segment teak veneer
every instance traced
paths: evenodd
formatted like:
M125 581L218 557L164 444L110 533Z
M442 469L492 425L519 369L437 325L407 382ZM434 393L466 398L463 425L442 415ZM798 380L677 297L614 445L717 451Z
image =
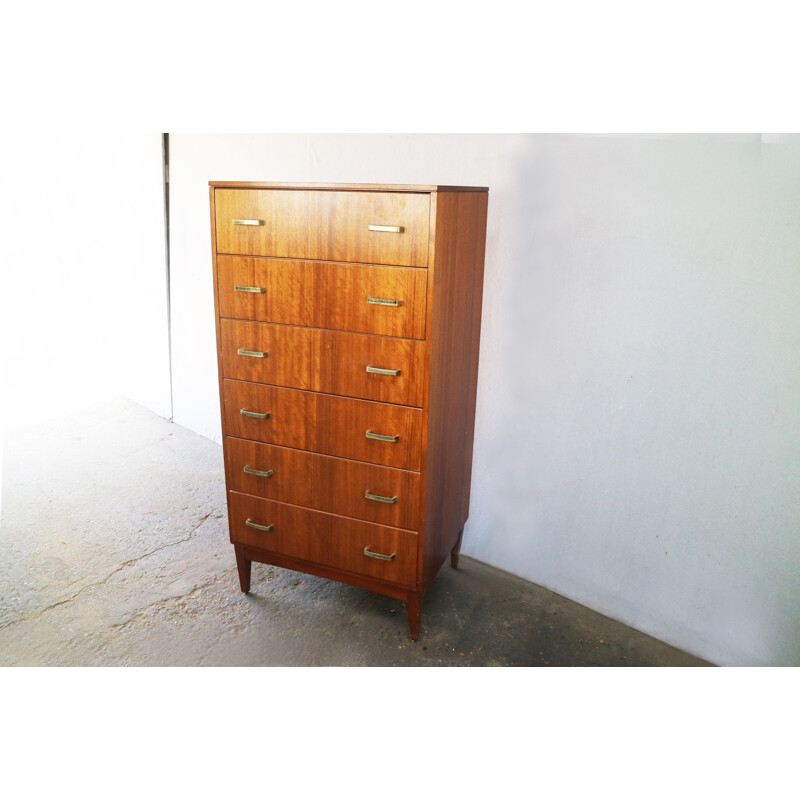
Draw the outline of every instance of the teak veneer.
M423 595L448 557L455 568L469 507L488 195L487 188L425 185L209 182L219 378L230 532L242 591L249 592L252 560L355 585L406 602L410 637L418 639Z

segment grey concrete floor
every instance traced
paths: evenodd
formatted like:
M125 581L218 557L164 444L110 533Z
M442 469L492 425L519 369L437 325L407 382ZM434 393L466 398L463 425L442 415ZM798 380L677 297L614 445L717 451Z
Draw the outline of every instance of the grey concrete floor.
M122 398L42 423L23 425L5 434L0 512L0 666L705 666L703 661L524 580L464 556L457 571L445 565L424 601L420 640L409 640L403 603L352 587L254 563L251 594L241 594L227 530L221 447Z

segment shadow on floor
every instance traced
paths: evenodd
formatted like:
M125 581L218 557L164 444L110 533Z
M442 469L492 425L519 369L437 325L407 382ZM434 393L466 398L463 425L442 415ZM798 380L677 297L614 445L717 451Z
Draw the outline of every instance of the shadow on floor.
M221 447L163 419L128 401L120 400L6 437L3 469L2 536L5 557L0 564L0 666L703 666L707 663L524 580L462 555L458 571L444 566L424 601L420 640L409 640L403 603L353 587L254 563L250 595L239 592L233 550L228 541Z

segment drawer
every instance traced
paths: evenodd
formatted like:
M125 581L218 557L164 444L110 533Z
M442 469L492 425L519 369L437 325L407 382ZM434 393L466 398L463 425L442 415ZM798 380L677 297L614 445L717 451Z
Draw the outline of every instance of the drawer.
M220 315L223 317L421 339L425 338L425 320L427 271L411 268L228 256L219 256L217 260Z
M231 541L235 544L247 545L290 557L404 585L415 586L417 566L417 534L412 531L402 530L346 518L241 494L229 491L229 520ZM364 550L389 557L384 559L367 556ZM265 531L254 526L271 529Z
M426 267L428 262L430 196L425 193L251 189L215 189L216 246L219 253Z
M229 489L273 500L410 530L418 530L419 473L381 466L230 437L225 439L225 455ZM367 492L373 497L385 498L391 502L367 498Z
M231 436L410 470L419 470L422 430L422 413L420 409L289 389L260 384L224 379L222 390L223 429Z
M424 341L262 323L222 319L220 323L222 366L223 377L403 405L421 407L423 398ZM386 370L392 374L376 373L375 369Z

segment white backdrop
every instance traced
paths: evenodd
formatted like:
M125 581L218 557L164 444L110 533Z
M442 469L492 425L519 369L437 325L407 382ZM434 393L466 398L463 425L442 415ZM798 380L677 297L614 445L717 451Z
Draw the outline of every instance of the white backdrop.
M0 329L2 333L2 403L6 424L19 424L123 394L168 418L170 414L167 302L161 134L80 133L28 133L3 136L1 172L3 191L0 203L4 242L0 280Z
M800 242L800 139L794 136L333 134L171 135L173 364L175 421L219 442L220 436L215 352L207 181L240 180L459 184L490 187L485 289L471 513L462 552L521 576L718 664L800 665Z

